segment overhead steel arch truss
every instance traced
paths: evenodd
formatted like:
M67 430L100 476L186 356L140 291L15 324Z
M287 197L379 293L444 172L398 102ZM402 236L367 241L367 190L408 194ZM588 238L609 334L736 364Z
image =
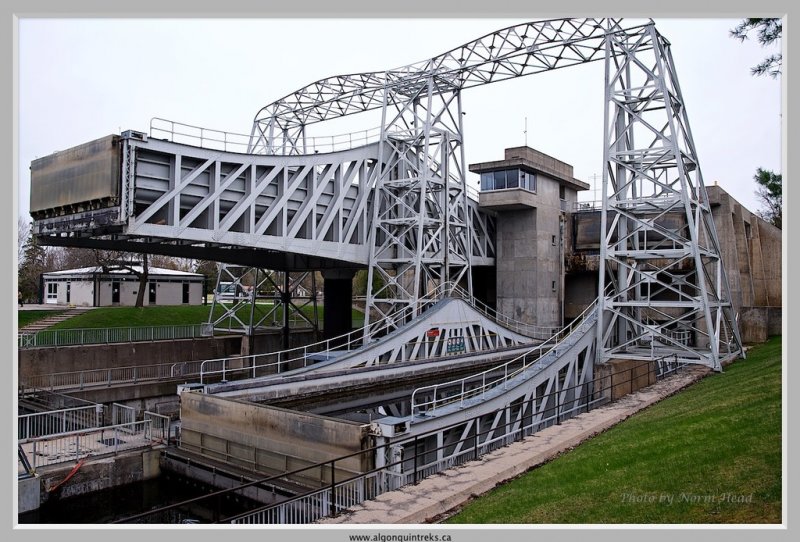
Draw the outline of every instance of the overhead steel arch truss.
M657 33L653 22L625 27L621 19L586 19L536 21L501 29L430 59L393 70L330 77L310 84L261 109L255 117L250 136L250 152L270 154L301 154L309 152L307 128L315 123L370 110L382 111L377 183L370 240L367 318L393 321L401 314L408 316L421 297L445 284L460 283L471 292L471 251L475 229L466 199L461 96L462 89L599 60L606 62L603 227L599 292L609 283L614 287L602 303L598 333L598 362L620 357L664 354L663 350L679 352L683 358L719 369L722 357L740 355L742 350L715 231L668 42Z

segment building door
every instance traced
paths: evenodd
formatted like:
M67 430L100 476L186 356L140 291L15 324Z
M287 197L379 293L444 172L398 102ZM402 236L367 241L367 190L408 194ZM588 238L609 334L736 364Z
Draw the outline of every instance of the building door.
M149 286L149 295L148 302L151 306L156 304L156 283L150 281Z
M120 302L120 282L118 281L112 281L112 304L119 304Z
M69 283L66 283L66 303L69 304L71 300L71 283L67 282Z
M183 283L182 286L182 303L185 304L189 304L189 283Z
M58 301L57 296L58 298L58 287L57 289L58 284L54 282L47 283L47 287L46 304L56 304Z

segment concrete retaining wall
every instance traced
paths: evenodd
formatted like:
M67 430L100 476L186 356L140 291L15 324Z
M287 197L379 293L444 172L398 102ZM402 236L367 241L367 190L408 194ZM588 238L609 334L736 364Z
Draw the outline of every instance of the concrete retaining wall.
M19 374L21 381L29 376L86 370L145 365L195 360L212 359L240 354L242 340L240 336L222 337L109 344L86 345L48 348L35 348L19 350Z
M606 363L595 367L595 385L597 390L603 389L603 395L614 402L624 396L635 392L656 382L656 373L650 365L637 360L612 360Z
M111 457L89 460L65 483L51 492L50 489L55 487L65 479L76 464L72 462L39 470L36 477L28 480L26 484L20 484L18 495L19 509L20 513L38 508L40 504L54 498L67 498L158 477L160 473L159 455L161 451L149 449L145 451L130 452Z
M370 440L365 427L358 423L194 392L181 393L181 448L207 457L268 474L275 474L294 470L356 452L369 447ZM336 479L373 468L370 453L337 462ZM292 479L306 486L315 487L330 481L330 469L315 469Z
M23 349L19 351L19 375L22 380L29 376L97 369L102 369L221 358L246 354L247 346L246 339L239 335L217 337L156 341ZM253 353L275 352L283 349L283 340L280 330L256 335L254 340ZM302 346L313 341L315 335L310 331L293 331L290 337L290 347Z

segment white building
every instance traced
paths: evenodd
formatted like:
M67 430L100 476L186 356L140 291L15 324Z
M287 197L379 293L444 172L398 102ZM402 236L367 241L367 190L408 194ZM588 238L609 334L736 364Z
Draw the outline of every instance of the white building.
M44 273L42 279L43 303L82 306L134 306L140 285L139 278L129 270L114 268L104 272L101 266L83 268ZM183 304L198 305L203 302L205 277L201 274L149 267L147 284L144 299L144 305L179 305ZM140 272L141 266L133 265L133 268Z

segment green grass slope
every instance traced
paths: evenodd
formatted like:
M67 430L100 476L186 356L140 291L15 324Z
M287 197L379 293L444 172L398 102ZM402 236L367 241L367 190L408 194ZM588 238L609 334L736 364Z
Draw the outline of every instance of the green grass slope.
M556 459L514 480L471 502L447 522L457 524L522 524L565 523L578 524L781 523L781 337L774 337L768 342L751 349L746 360L740 360L727 367L723 373L711 375L686 390L651 407Z

